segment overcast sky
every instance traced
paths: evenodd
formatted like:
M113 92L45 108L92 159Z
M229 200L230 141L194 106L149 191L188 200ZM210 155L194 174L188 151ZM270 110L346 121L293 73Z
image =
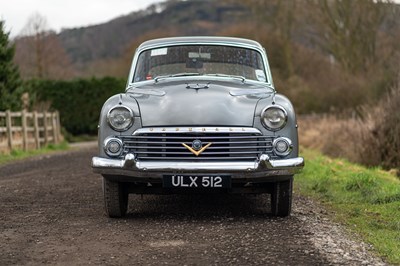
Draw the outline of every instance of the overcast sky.
M109 0L0 0L0 19L5 20L6 30L11 32L11 38L19 34L26 23L29 17L35 13L38 13L46 18L49 27L54 30L59 31L63 28L71 28L97 24L108 21L118 16L122 15L145 8L153 3L162 2L162 0L119 0L115 1Z

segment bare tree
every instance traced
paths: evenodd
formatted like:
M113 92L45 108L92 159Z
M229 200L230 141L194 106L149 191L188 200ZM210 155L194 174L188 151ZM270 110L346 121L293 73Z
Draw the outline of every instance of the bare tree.
M323 48L334 57L335 60L348 71L352 73L363 71L367 71L371 65L377 61L377 44L379 40L379 30L384 20L389 7L390 1L382 0L361 0L357 1L351 0L312 0L308 2L313 5L312 7L314 20L319 32L320 43Z
M34 13L28 20L20 35L16 41L16 52L15 61L19 66L21 70L21 75L25 78L46 78L63 79L71 77L73 72L70 61L55 32L50 30L46 18L38 13Z

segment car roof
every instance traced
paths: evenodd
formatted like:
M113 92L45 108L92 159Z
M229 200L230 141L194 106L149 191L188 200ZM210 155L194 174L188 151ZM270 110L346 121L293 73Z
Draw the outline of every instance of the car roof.
M144 42L139 46L139 50L148 48L149 47L166 46L170 45L185 44L204 44L202 43L211 44L225 44L246 46L250 46L255 48L262 49L262 46L257 42L249 39L232 37L205 36L187 36L185 37L175 37L161 38L149 40Z

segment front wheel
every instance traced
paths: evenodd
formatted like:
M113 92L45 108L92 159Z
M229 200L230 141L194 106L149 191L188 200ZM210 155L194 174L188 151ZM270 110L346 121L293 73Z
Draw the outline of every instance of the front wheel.
M123 217L127 213L128 199L128 193L126 189L123 185L123 183L115 182L111 181L104 177L103 178L103 191L106 215L113 218Z
M291 176L288 180L277 182L273 185L273 190L271 194L271 211L273 216L285 217L290 215L291 211L292 201L293 177L294 176Z

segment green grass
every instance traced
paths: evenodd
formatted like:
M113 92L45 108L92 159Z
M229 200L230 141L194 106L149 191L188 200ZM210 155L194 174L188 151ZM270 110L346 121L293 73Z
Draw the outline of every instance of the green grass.
M47 154L58 151L67 150L69 147L67 142L63 142L59 144L50 144L43 148L38 150L31 150L27 151L17 150L12 150L10 153L6 154L0 154L0 165L7 163L11 161L19 160L31 157L38 155Z
M316 198L321 201L336 213L336 218L341 222L347 225L361 235L365 241L372 244L377 252L386 260L391 263L400 265L400 182L399 178L389 173L378 168L371 169L350 163L342 159L334 159L324 156L317 152L303 149L301 155L305 157L306 165L302 173L296 176L295 180L296 188L303 194Z

